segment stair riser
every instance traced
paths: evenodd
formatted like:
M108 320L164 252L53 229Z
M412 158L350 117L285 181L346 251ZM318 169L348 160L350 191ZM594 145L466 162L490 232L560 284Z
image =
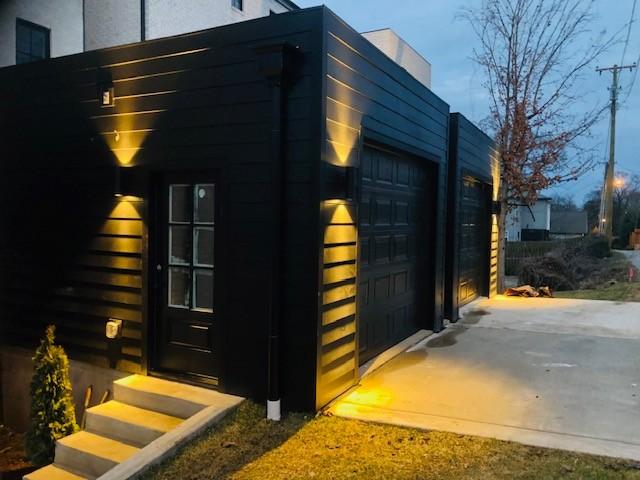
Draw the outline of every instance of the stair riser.
M172 397L136 389L114 383L114 400L141 408L147 409L184 419L189 418L207 406L184 399Z
M86 431L93 433L126 443L138 447L143 447L155 440L165 433L161 431L130 423L110 417L96 414L91 411L87 412Z
M55 454L55 463L72 471L82 472L87 475L94 477L99 477L117 465L118 463L110 460L95 456L89 453L74 449L61 444L57 442Z

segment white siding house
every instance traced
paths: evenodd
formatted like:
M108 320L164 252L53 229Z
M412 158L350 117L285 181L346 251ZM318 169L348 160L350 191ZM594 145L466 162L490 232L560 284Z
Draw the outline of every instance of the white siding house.
M48 44L44 46L48 56L55 57L76 53L83 51L83 0L0 0L0 67L16 64L17 53L20 49L17 43L17 23L21 21L38 26L45 31L49 39Z
M26 61L40 58L57 57L97 49L192 32L269 15L294 10L298 8L291 0L0 0L0 67L17 64L17 57ZM37 40L29 46L29 34L23 31L30 28L37 32ZM37 50L37 55L30 55L27 49ZM17 32L23 27L21 38ZM41 37L47 39L44 46Z
M281 13L298 8L289 0L128 0L85 0L86 31L85 36L87 50L95 49L182 34L266 16L272 13Z
M519 205L514 207L507 216L506 233L507 241L544 240L548 240L551 227L551 199L542 197L530 206L524 205Z

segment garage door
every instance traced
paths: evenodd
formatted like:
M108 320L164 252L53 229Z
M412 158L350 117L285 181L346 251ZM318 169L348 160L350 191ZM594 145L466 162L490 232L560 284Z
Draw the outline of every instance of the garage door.
M360 362L364 363L376 355L414 333L426 324L425 305L431 302L427 261L427 253L432 251L425 226L431 223L429 216L433 214L433 203L427 200L429 179L424 169L410 158L372 147L365 147L361 164L362 188L359 216L360 266L359 301L360 322L359 326Z
M459 306L465 305L481 295L485 295L488 278L488 243L489 239L488 230L488 197L484 184L471 177L463 177L461 189L460 220L459 289Z

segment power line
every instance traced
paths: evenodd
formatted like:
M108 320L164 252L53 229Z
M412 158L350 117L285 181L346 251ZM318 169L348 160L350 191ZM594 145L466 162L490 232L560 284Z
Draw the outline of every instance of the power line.
M624 47L622 57L620 64L623 65L624 63L625 58L630 38L633 22L634 24L635 18L635 13L637 5L637 0L633 1L632 11L629 23Z
M629 23L624 47L622 56L621 65L624 65L624 61L629 43L633 24L635 21L635 15L637 4L637 0L633 1L631 16ZM621 105L625 103L628 99L630 95L633 90L637 76L637 70L635 70L629 87L624 99L621 103ZM640 54L635 64L636 65L640 64Z

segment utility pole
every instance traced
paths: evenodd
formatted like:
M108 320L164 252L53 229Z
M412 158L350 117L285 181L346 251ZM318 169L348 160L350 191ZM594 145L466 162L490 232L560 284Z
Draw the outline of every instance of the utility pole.
M600 211L599 226L599 232L605 235L611 244L613 237L613 196L615 185L615 160L616 120L619 86L619 73L625 69L632 70L638 66L635 63L632 65L621 66L615 65L611 67L597 68L596 71L601 74L604 72L612 72L613 75L611 91L611 125L609 153L609 160L606 172Z

